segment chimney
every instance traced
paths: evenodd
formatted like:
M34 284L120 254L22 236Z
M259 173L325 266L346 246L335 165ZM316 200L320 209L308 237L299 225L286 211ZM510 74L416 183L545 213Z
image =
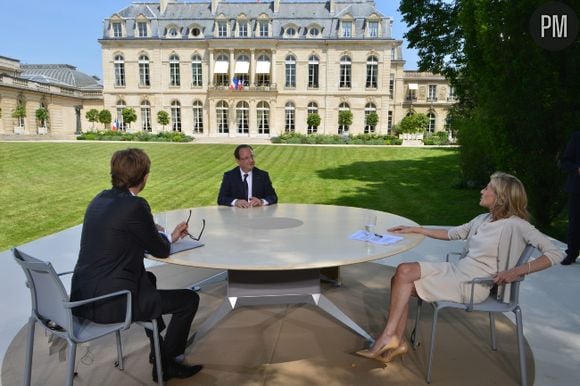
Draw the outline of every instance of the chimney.
M211 0L211 13L214 14L217 12L217 8L220 0Z
M335 4L335 0L329 0L329 12L331 15L334 14Z
M280 8L280 1L282 0L274 0L273 3L273 11L274 13L278 13Z
M175 1L173 0L160 0L160 12L161 14L165 13L166 9L168 5L168 3L172 3Z

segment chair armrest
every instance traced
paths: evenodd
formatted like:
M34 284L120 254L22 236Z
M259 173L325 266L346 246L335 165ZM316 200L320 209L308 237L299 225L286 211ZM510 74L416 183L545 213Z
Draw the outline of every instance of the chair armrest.
M71 302L63 302L64 307L69 308L74 308L91 303L113 297L124 295L127 297L126 306L126 315L123 329L128 329L131 323L132 313L132 303L131 292L128 290L121 290L115 292L100 296L82 300Z
M460 259L462 258L463 254L462 252L450 252L446 254L446 262L449 262L450 258L450 257L455 255L460 257Z
M74 271L64 271L66 272L57 273L57 276L60 276L74 273Z
M471 285L470 300L466 311L470 312L473 311L473 307L474 303L473 304L474 290L475 284L482 284L486 283L490 284L494 284L494 282L493 278L489 277L477 277L468 282L472 284Z

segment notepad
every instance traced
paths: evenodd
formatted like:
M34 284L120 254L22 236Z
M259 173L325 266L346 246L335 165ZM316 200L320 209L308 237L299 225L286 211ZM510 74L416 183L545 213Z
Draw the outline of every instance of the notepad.
M193 240L189 239L182 239L172 244L171 245L170 254L174 254L180 252L197 248L203 246L204 244L198 241Z
M352 240L357 240L370 242L376 244L386 245L393 244L403 239L403 237L398 236L394 236L386 234L378 234L370 232L363 230L359 230L348 237Z

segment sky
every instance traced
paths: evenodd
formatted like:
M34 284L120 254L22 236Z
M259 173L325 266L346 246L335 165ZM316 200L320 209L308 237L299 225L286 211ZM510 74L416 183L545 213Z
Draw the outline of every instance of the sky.
M69 64L75 66L79 71L102 78L101 51L98 40L103 35L103 20L131 4L132 0L4 0L1 8L2 18L0 25L0 56L19 60L23 64ZM394 18L392 37L396 39L403 39L403 34L407 28L398 12L399 0L375 0L378 9L384 16L390 16ZM405 70L417 69L417 55L415 50L408 49L404 41L403 46L403 56L406 61ZM190 2L199 0L187 0Z

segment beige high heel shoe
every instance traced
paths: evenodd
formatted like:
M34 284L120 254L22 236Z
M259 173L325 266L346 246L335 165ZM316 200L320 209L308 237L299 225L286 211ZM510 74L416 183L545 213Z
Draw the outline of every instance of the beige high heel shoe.
M409 351L409 346L406 342L402 342L399 346L387 352L386 355L377 356L375 359L384 363L388 363L395 359L396 357L400 356L402 361L404 357Z
M357 351L356 354L365 358L370 359L377 359L383 355L387 351L396 349L399 345L399 341L397 337L393 337L387 344L383 345L380 349L375 352L373 352L367 349Z

